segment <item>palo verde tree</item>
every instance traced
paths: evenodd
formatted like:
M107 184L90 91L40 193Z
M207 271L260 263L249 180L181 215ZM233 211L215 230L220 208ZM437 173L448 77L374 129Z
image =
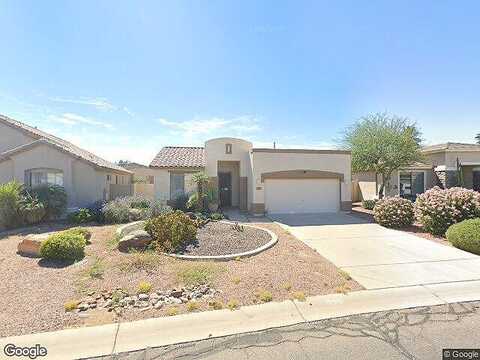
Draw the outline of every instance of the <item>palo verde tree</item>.
M377 113L364 116L352 126L346 130L343 139L343 145L352 151L352 172L362 172L373 171L381 175L382 181L379 191L379 197L383 199L385 183L390 179L393 172L404 166L408 166L417 161L422 161L422 156L420 151L421 145L421 134L416 125L405 118L385 113Z

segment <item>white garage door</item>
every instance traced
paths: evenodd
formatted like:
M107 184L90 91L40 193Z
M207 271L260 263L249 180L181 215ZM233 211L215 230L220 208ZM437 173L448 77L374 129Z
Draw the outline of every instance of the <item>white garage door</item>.
M265 205L267 213L305 213L328 212L335 212L339 211L340 205L340 191L338 179L265 179Z

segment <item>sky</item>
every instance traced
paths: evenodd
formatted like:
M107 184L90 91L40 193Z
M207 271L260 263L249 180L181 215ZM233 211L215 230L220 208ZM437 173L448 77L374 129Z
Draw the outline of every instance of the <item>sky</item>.
M164 145L199 146L208 138L228 136L245 138L262 147L271 146L275 140L277 147L331 148L336 146L345 128L369 113L386 112L406 117L419 126L426 144L450 141L471 142L480 130L480 1L228 1L205 0L175 1L45 1L0 0L0 113L14 118L66 139L111 161L126 160L148 164Z

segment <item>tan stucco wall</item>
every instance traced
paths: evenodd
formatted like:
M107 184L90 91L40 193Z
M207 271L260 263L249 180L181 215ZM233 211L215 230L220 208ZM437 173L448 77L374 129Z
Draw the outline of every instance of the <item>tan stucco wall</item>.
M245 177L249 177L251 174L251 166L249 152L252 147L252 143L241 139L231 138L218 138L209 140L205 144L205 150L206 166L205 170L208 176L212 177L216 177L218 172L218 161L240 161L240 176ZM232 153L227 155L225 149L226 144L232 144Z
M13 161L9 160L1 162L0 163L0 184L6 183L12 181L13 179Z
M344 180L341 184L341 201L351 201L351 154L325 153L306 152L252 152L253 172L253 180L251 184L253 196L252 203L257 204L264 203L264 185L261 181L261 177L262 173L278 171L295 170L319 170L344 174Z
M164 169L151 169L154 175L154 193L155 199L165 201L170 200L170 172L180 173L184 173L184 184L185 192L188 193L195 191L196 187L192 180L193 174L198 170L186 170Z
M363 172L361 173L352 174L352 201L356 202L357 201L376 199L377 195L377 186L376 176L375 172Z
M30 143L35 140L35 138L28 136L24 133L18 130L4 124L0 122L0 153L5 151L25 144Z
M470 165L471 164L479 164L480 166L480 152L447 152L446 155L446 164L447 168L456 169L457 162L457 157L458 157L461 163Z
M128 169L134 173L134 179L145 181L148 175L149 176L155 176L155 170L151 168L139 167L138 168L134 168Z

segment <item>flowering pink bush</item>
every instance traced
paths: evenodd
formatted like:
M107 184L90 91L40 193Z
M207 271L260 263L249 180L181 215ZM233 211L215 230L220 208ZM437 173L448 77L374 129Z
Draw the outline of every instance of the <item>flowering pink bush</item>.
M464 188L456 187L448 189L442 189L438 187L434 187L423 194L419 195L415 203L415 214L417 219L422 225L425 231L435 235L444 235L447 230L451 225L462 221L466 219L474 218L480 216L480 193L470 190Z
M399 228L408 226L413 224L414 218L414 207L412 201L396 196L394 197L387 197L378 201L374 208L374 217L377 223L383 226L391 228Z

